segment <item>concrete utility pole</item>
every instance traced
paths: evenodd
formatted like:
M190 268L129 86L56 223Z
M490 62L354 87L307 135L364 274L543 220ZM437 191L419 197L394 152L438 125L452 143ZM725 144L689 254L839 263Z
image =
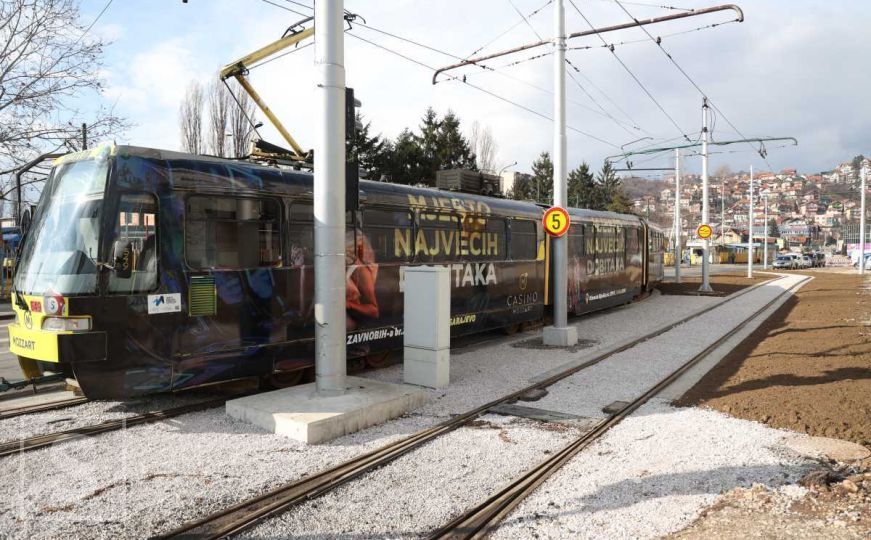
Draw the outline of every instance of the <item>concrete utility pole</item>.
M674 220L674 253L675 279L676 283L681 283L680 267L682 254L681 243L681 229L680 204L680 150L675 148L675 197Z
M747 273L747 278L752 278L753 250L753 208L754 204L753 195L753 169L751 164L750 169L749 194L748 217L748 250Z
M565 104L565 57L566 45L564 0L556 0L554 4L554 121L553 206L567 207L566 150L567 146ZM552 239L554 259L554 303L553 326L545 328L543 334L543 341L546 345L559 346L571 346L577 343L577 330L567 325L567 236Z
M315 5L315 48L316 88L314 174L314 204L315 338L316 385L317 393L324 396L339 395L345 392L346 379L345 189L345 92L343 0L316 0Z
M866 192L866 169L863 163L860 172L860 187L861 191L860 200L860 210L859 259L859 274L864 276L865 270L865 242L866 237L865 233L866 223Z
M708 124L708 101L704 96L702 109L703 113L702 148L702 172L703 188L702 224L709 224L709 188L708 165L708 141L709 137ZM710 238L704 240L703 247L702 276L702 282L698 292L709 293L713 292L709 282L709 263Z
M768 211L768 201L769 197L768 194L761 195L764 199L764 225L765 229L764 239L763 262L763 269L767 271L768 251L768 236L769 232Z
M725 190L725 177L722 181L721 194L721 245L725 246Z

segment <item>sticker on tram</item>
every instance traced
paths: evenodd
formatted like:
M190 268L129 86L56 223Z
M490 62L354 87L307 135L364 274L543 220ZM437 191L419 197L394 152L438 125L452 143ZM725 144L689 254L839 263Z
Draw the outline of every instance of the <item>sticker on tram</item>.
M148 295L148 314L155 314L179 312L181 311L181 297L180 293L172 293L168 294L162 294Z
M570 225L570 218L566 210L557 206L555 206L548 209L543 216L542 222L546 232L553 237L560 237L566 234Z

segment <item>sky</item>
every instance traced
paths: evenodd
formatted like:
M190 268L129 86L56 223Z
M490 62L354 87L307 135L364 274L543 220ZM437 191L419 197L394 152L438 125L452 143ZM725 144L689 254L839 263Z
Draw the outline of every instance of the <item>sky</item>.
M747 144L712 148L710 170L726 165L733 170L795 168L807 174L828 170L860 153L871 153L866 141L871 125L871 71L860 67L871 54L866 30L871 24L871 2L860 0L748 0L740 4L746 20L691 32L698 27L735 19L730 11L646 27L720 111L712 125L712 139L722 141L744 137L795 136L799 145L780 148L783 143L769 142L767 163ZM549 50L544 48L494 60L495 73L472 67L454 73L487 92L455 80L431 84L432 71L356 38L363 38L429 66L444 66L489 44L481 53L496 52L553 35L553 4L543 0L345 0L346 9L361 16L369 26L430 46L439 53L357 25L345 37L346 81L363 105L360 110L375 132L392 139L405 127L416 128L428 105L441 114L453 109L467 133L474 121L491 130L498 145L498 164L525 173L539 153L553 149L553 56L503 66ZM190 81L210 82L221 66L280 37L287 27L303 17L277 6L308 14L312 0L151 0L144 2L115 0L91 31L111 41L104 58L105 100L134 124L117 142L171 149L179 148L178 107ZM644 146L678 144L684 134L696 141L702 125L702 95L640 29L603 34L616 56L596 36L571 40L567 57L580 71L567 81L568 167L573 168L585 161L598 168L606 157ZM315 115L313 50L310 46L251 71L252 83L304 149L313 145ZM613 0L573 0L581 12L596 26L619 24L631 19ZM699 8L717 4L692 0L642 0L623 3L634 18L646 18L681 12L654 5ZM566 0L567 32L590 29L573 5ZM672 157L632 157L634 167L673 167ZM105 7L107 0L82 0L82 18L87 24ZM684 165L689 172L700 171L700 157L689 156ZM261 131L266 139L281 143L277 132L265 125ZM545 6L525 23L517 11L527 15ZM658 177L660 172L638 173Z

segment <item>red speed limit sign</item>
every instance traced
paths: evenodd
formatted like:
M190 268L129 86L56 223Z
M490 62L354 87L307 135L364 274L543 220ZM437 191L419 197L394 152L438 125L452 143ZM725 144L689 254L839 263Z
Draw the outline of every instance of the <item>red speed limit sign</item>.
M563 208L554 206L550 208L544 213L542 222L545 230L548 234L554 237L560 237L566 234L570 225L570 217L567 211Z

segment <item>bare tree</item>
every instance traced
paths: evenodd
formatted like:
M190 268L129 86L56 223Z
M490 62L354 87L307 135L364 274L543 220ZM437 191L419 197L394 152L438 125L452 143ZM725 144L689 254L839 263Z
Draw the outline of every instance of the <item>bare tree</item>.
M75 106L91 93L99 96L102 89L101 71L103 51L108 42L88 34L90 27L80 23L79 0L0 0L0 176L7 175L19 166L42 153L81 149L80 126L85 121L88 125L89 138L96 140L123 132L128 126L127 122L115 115L111 109L103 107L84 113Z
M234 81L231 85L232 94L235 98L230 109L229 116L229 131L232 141L232 157L239 157L246 156L250 151L250 145L254 131L254 125L256 125L255 112L255 105L246 92L242 91L241 86Z
M203 137L203 118L204 98L202 86L199 82L192 81L189 85L180 107L179 112L181 144L182 150L196 154L200 154L204 153L205 147Z
M233 136L229 131L230 113L235 104L226 86L216 77L208 87L208 103L209 119L206 139L210 154L221 157L228 157L232 150L232 142L228 140L228 136Z
M719 178L725 178L731 176L733 172L730 166L726 164L721 164L723 165L718 166L714 173L714 177Z
M496 156L498 149L498 145L495 140L489 127L485 126L483 128L477 120L471 126L470 144L471 148L475 155L478 169L482 171L492 172L496 172Z

